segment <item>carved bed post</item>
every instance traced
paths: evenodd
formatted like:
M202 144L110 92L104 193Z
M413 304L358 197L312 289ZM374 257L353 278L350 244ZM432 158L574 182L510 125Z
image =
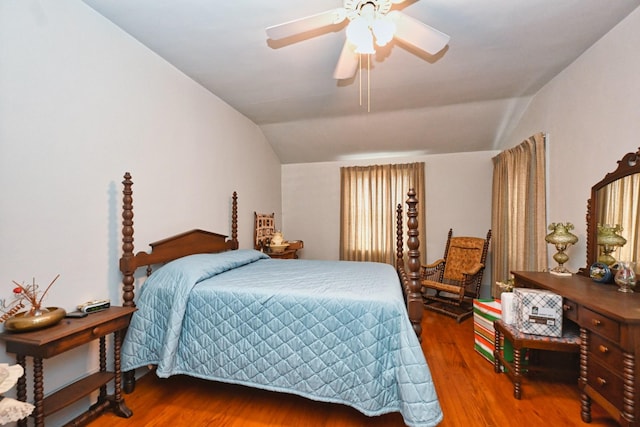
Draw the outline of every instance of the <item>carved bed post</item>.
M133 184L130 173L126 172L122 184L124 185L123 194L123 211L122 216L123 220L122 225L122 244L123 254L120 260L120 269L123 275L123 306L128 306L135 307L134 296L134 273L136 268L134 256L134 237L133 219L132 186ZM135 387L135 371L128 371L123 373L123 389L125 393L130 393L134 391Z
M231 238L234 245L234 249L238 249L239 246L237 234L237 221L238 217L237 210L237 192L234 190L232 198L232 223Z
M120 263L120 269L123 274L123 306L135 307L133 290L135 266L133 262L134 258L134 242L133 233L134 235L133 220L132 187L133 183L129 172L125 172L123 184L124 185L123 194L123 211L122 215L123 221L122 236L122 244L123 254Z
M408 271L409 281L407 299L407 304L408 314L413 326L415 332L420 340L422 331L421 324L423 313L423 307L420 278L420 269L421 263L420 259L418 231L418 222L417 218L418 214L416 207L418 203L414 189L410 189L407 194L408 198L406 202L408 206L407 213L408 219L407 223L408 229L408 238L407 242L408 252Z
M402 204L398 204L396 209L397 227L396 237L397 239L396 262L396 267L397 271L401 266L404 266L403 241L403 220L402 215L403 211L402 208Z

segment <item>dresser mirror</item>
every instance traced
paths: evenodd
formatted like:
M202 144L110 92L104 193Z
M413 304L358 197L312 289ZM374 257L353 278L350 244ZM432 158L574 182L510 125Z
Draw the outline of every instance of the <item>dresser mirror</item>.
M608 226L615 227L619 225L622 229L616 233L625 239L626 243L622 246L615 247L611 254L617 261L639 261L638 256L640 248L640 150L634 153L627 153L618 163L618 167L593 186L591 190L591 197L587 205L587 268L581 272L587 275L589 274L589 267L603 255L603 245L598 245L598 232L599 226Z

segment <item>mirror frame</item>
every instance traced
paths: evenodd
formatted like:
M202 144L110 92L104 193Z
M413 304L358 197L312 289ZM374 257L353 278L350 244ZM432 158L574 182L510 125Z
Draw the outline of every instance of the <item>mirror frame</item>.
M590 266L597 261L598 252L597 241L597 222L594 211L597 204L596 196L598 191L607 185L623 177L636 173L640 173L640 147L637 152L632 152L625 154L623 158L617 162L619 166L614 171L609 173L600 181L591 188L591 196L587 203L587 211L586 215L587 229L586 259L587 263L586 268L580 273L589 276Z

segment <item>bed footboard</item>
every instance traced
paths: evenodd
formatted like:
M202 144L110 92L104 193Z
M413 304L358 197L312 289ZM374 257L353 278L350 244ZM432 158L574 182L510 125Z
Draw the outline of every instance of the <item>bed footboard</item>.
M414 189L410 189L408 193L407 206L407 237L407 253L408 259L406 263L404 259L403 230L403 224L402 205L398 203L397 212L397 254L396 267L402 286L403 293L406 300L408 315L414 330L420 341L422 330L421 323L423 315L423 305L421 292L420 275L420 255L419 248L418 215L417 206L418 202Z

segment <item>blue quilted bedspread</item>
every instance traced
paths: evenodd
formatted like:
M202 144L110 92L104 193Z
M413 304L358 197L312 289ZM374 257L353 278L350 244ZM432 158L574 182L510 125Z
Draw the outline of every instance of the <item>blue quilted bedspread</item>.
M137 300L138 311L134 314L122 348L122 367L125 371L152 364L157 366L157 376L164 377L179 374L296 394L312 399L349 405L370 416L399 411L408 426L434 426L442 420L442 414L430 373L419 343L408 318L397 274L392 266L380 263L271 259L255 250L238 250L217 254L203 254L186 257L167 264L153 273L141 288Z

